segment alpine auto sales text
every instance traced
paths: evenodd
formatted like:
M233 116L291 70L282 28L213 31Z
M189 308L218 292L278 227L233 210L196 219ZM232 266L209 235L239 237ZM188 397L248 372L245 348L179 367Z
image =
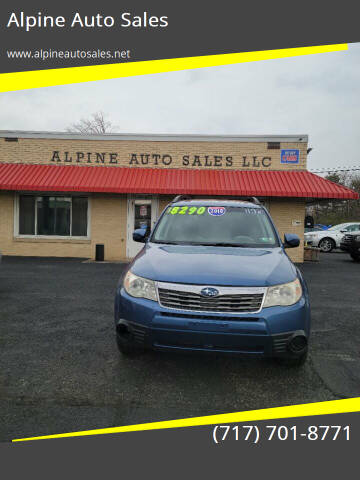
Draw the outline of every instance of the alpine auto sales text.
M272 163L272 157L260 157L249 155L244 155L238 158L232 156L214 155L202 155L185 155L175 159L177 164L187 167L215 167L224 168L233 166L233 159L239 163L239 167L244 169L251 168L269 168ZM89 164L93 163L100 164L118 164L122 156L115 152L111 153L99 152L77 152L71 153L67 151L63 152L59 151L53 151L50 161L60 163L85 163ZM170 166L173 162L173 156L169 154L151 153L131 153L128 158L127 163L133 166L149 165L150 166Z
M119 18L98 13L95 15L83 15L78 12L74 13L70 19L63 16L53 16L44 14L41 12L31 15L27 15L22 11L17 13L13 12L9 16L7 24L7 28L15 28L24 29L27 33L32 29L42 29L63 28L69 26L72 28L111 28L115 26L119 26L125 28L165 28L169 25L168 16L161 16L153 15L146 11L136 14L128 12L119 13Z

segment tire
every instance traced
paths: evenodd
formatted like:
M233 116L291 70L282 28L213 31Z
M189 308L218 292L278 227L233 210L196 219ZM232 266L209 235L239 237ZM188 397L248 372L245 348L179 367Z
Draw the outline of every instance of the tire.
M360 262L360 255L356 254L350 254L351 258L356 262Z
M126 356L133 356L140 353L141 351L134 343L133 338L129 335L121 335L117 332L116 337L117 346L121 354L122 354Z
M336 244L334 240L330 238L326 237L319 242L319 247L323 253L330 253L336 246Z
M276 359L279 364L286 367L298 368L305 364L307 360L308 356L308 352L307 351L301 355L297 357L284 357L278 358Z

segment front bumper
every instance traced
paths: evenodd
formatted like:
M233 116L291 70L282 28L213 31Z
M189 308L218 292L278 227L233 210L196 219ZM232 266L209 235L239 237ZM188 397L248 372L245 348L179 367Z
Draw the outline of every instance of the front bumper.
M360 242L356 241L351 241L353 242L341 243L340 245L340 249L345 252L356 255L359 255L360 253Z
M289 307L277 307L263 308L260 313L235 315L233 314L195 313L161 307L157 302L131 297L122 288L118 288L115 304L115 325L119 335L127 333L139 347L161 350L174 351L192 351L217 352L257 356L295 356L303 352L293 352L289 350L289 343L294 336L303 336L307 344L310 333L310 306L304 295L299 302Z
M350 252L351 248L350 244L346 243L345 245L345 243L341 243L340 245L340 249L345 252Z

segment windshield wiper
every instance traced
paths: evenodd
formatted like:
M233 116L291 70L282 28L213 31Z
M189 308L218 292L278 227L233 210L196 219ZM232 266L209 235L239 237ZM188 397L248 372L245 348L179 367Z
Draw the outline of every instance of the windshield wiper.
M171 241L161 241L153 240L152 243L163 244L175 245L179 245L182 243Z
M217 242L187 242L163 241L157 240L153 240L152 243L162 244L175 245L181 245L202 246L214 246L235 247L240 247L244 248L249 247L246 245L237 243Z

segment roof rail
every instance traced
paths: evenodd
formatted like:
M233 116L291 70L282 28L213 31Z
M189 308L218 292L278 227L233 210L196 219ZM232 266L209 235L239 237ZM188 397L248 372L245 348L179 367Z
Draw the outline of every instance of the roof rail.
M189 200L193 199L193 196L186 194L182 194L177 196L171 201L171 203L175 203L180 201ZM250 202L260 206L262 205L258 198L256 197L238 197L237 196L238 200ZM234 199L237 197L230 197L230 199Z
M244 201L248 201L256 204L261 206L262 205L258 198L256 197L248 197L244 198L239 198Z
M171 203L175 203L183 200L189 200L193 198L192 196L184 194L180 195L179 195L174 198Z

